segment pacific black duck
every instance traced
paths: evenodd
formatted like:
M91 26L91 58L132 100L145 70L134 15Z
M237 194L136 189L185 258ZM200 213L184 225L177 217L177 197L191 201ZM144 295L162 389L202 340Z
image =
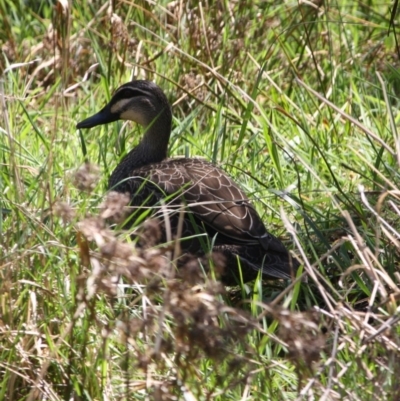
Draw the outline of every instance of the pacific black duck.
M125 156L113 172L109 180L109 189L130 194L132 206L155 205L166 198L169 205L181 205L183 201L186 206L182 238L191 236L191 240L182 240L181 245L183 252L204 256L204 242L195 234L202 233L208 235L213 246L213 251L222 253L225 257L225 267L222 279L225 284L235 284L239 274L238 266L240 266L243 280L247 281L256 278L260 269L265 277L290 279L298 268L298 262L292 258L280 240L268 233L258 214L246 196L238 186L223 170L204 160L195 158L183 158L167 159L167 152L172 122L171 108L163 91L154 82L143 80L136 80L123 85L116 90L110 102L96 114L78 123L77 128L90 128L120 120L130 120L144 126L144 135L139 144ZM171 225L176 234L179 212L170 216Z

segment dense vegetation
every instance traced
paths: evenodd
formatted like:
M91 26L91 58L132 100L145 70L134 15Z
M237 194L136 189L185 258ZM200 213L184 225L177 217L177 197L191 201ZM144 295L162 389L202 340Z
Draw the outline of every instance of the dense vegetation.
M396 400L400 399L399 257L400 245L400 101L400 56L397 2L360 1L157 1L69 1L0 0L0 96L1 100L0 139L0 400L109 400L126 399L161 400ZM133 124L117 123L83 132L76 130L76 123L101 108L117 86L133 78L155 80L166 92L173 106L174 124L169 154L205 157L225 169L248 192L269 230L281 238L302 263L309 282L256 282L225 290L213 279L196 285L181 272L167 275L169 250L154 247L138 250L123 230L110 230L105 218L123 207L112 199L105 199L107 177L123 155L139 140L141 130ZM150 238L156 228L147 225Z

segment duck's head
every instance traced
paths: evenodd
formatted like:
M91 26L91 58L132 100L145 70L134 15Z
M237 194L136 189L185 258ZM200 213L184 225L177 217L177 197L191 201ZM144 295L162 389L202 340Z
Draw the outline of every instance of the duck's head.
M158 123L162 123L165 128L169 125L170 130L172 117L170 106L166 97L162 90L153 82L145 80L137 80L125 84L118 88L113 95L110 101L104 108L94 115L78 123L76 128L91 128L96 126L113 122L119 120L131 120L145 127Z

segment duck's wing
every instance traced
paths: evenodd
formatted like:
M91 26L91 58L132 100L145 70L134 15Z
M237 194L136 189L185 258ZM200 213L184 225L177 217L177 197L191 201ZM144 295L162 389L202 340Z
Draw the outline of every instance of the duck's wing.
M170 159L163 162L143 167L134 171L129 181L130 187L128 192L139 194L142 202L147 198L154 197L158 199L165 197L175 194L172 200L175 204L177 198L183 199L192 213L214 231L223 235L238 243L260 243L266 251L288 253L279 239L268 233L261 219L247 197L232 179L222 170L208 162L200 159Z

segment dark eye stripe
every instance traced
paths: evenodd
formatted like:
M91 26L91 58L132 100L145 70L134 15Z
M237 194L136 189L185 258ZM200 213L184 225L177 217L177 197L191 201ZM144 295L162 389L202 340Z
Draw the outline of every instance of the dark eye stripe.
M145 96L146 95L145 92L142 91L137 89L129 88L122 88L115 93L114 98L119 100L129 98L141 96Z

